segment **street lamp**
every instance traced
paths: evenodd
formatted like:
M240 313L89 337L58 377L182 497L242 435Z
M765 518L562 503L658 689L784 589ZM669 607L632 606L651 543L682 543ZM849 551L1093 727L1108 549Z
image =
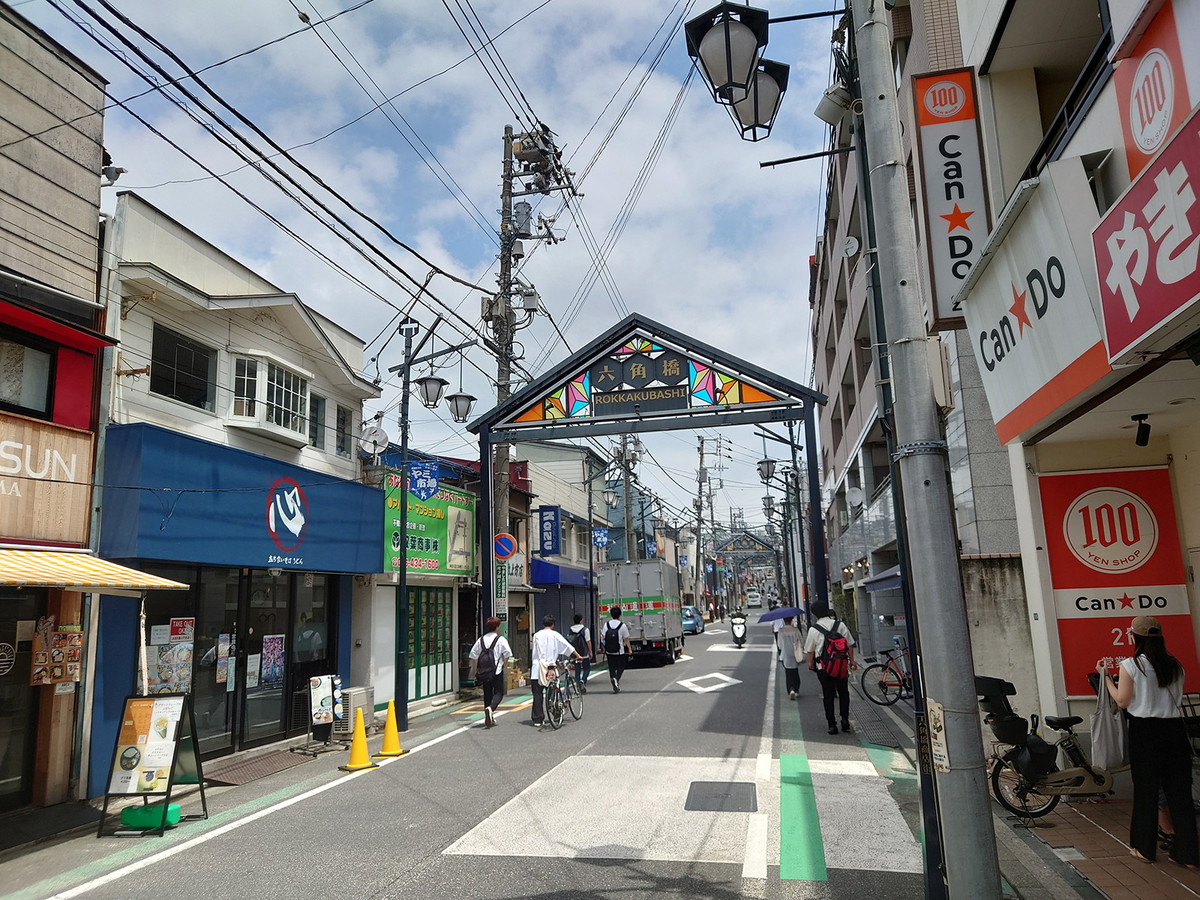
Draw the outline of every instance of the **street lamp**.
M401 403L399 420L401 453L400 458L401 496L398 531L400 536L399 556L400 560L395 607L395 655L394 696L399 730L407 730L408 668L407 664L408 626L407 569L408 494L409 406L412 384L418 386L421 402L428 408L436 408L448 383L445 379L431 375L413 380L410 375L413 366L472 346L477 342L471 341L414 359L432 336L440 320L440 316L415 347L412 342L421 329L420 323L410 317L404 317L397 329L404 340L404 358L402 363L389 369L389 373L402 372ZM468 416L471 407L469 403L466 408ZM474 399L465 394L473 405Z
M924 664L916 667L918 732L925 730L922 679L928 682L929 695L941 704L948 766L937 774L937 799L927 773L922 773L922 812L926 819L926 888L928 896L977 897L986 900L1000 897L1000 876L989 799L980 776L986 764L974 695L970 633L961 578L958 543L948 485L948 450L930 368L916 229L911 212L906 169L895 161L905 159L887 2L848 0L847 9L785 17L790 21L826 14L849 16L855 68L850 84L859 99L852 101L864 213L875 240L876 309L886 312L886 334L878 343L889 347L880 408L892 410L888 431L891 456L899 473L897 503L898 540L907 545L907 558L923 561L912 570L912 594L921 598L907 621L920 619L937 625L917 629ZM689 53L700 46L715 23L700 18L686 24ZM825 103L827 119L841 120ZM736 103L740 95L716 99ZM814 558L818 536L813 522ZM840 105L843 96L824 98ZM885 319L879 315L876 326L882 331Z
M684 25L688 53L694 60L715 100L720 103L731 104L746 98L751 89L759 60L768 38L768 13L764 10L728 2L723 2Z

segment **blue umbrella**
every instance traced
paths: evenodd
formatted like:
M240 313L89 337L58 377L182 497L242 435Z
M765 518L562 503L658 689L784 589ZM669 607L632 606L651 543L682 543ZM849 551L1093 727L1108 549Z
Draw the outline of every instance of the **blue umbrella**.
M781 607L769 611L761 615L758 619L759 624L760 623L804 615L804 610L794 607Z

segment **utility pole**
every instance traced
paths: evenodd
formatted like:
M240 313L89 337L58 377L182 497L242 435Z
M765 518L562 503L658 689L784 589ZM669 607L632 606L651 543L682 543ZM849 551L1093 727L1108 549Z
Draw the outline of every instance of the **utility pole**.
M902 481L909 557L922 563L912 567L913 595L916 606L927 696L942 705L949 770L935 775L949 897L999 900L1000 878L973 679L973 663L947 479L947 446L943 438L926 347L927 335L922 311L915 227L911 214L885 5L869 0L851 0L863 109L864 141L871 154L870 187L874 201L875 233L880 236L876 249L887 316L895 402L896 457Z
M533 287L513 275L514 264L525 257L524 240L544 240L555 244L560 238L553 233L553 221L540 216L535 228L530 203L523 201L514 204L514 198L560 190L575 192L571 179L572 173L564 168L550 130L540 123L534 132L515 134L511 125L504 128L500 217L498 292L482 300L481 317L491 328L497 355L497 404L503 403L511 396L515 362L514 339L516 331L529 325L540 308L540 297ZM510 511L510 443L495 443L491 469L494 487L491 535L508 530ZM486 598L481 607L486 611L493 607L494 598ZM519 297L519 310L512 302Z

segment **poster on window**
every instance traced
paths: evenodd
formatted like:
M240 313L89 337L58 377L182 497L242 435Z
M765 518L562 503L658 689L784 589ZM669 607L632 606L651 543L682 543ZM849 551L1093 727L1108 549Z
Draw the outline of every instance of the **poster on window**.
M81 677L83 638L82 631L54 630L53 617L42 617L35 628L32 637L32 659L30 685L47 685L79 681Z
M148 645L147 650L147 661L148 693L186 693L191 691L193 668L193 643L168 643L159 645Z
M1086 678L1101 658L1113 664L1134 653L1129 627L1134 616L1149 615L1160 619L1168 648L1186 669L1185 691L1200 690L1200 677L1169 471L1165 467L1058 473L1038 477L1065 682L1068 696L1094 697Z
M285 635L281 634L264 636L261 657L261 673L260 684L268 686L276 686L282 684L284 677L285 651Z

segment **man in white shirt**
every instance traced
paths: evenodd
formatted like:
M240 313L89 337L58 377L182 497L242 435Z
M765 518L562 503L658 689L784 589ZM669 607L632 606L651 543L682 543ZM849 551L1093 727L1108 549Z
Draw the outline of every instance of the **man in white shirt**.
M841 722L841 730L848 733L852 730L849 718L849 673L856 670L854 639L845 623L836 617L828 604L821 601L811 603L811 610L814 620L806 638L803 650L806 654L809 669L816 672L823 691L823 702L830 736L838 734L838 726L834 716L836 699ZM836 672L826 671L826 663L821 661L827 643L835 640L844 641L846 657L839 661L830 661L844 671Z
M583 658L562 635L555 630L556 620L553 615L546 615L543 619L543 628L534 634L531 639L531 684L533 692L532 720L534 725L540 729L544 723L544 698L545 670L547 666L554 665L561 655L570 655L578 659Z
M622 610L619 605L613 605L610 609L610 620L603 625L601 638L606 653L611 685L614 693L620 693L620 680L632 655L629 630L621 620Z

